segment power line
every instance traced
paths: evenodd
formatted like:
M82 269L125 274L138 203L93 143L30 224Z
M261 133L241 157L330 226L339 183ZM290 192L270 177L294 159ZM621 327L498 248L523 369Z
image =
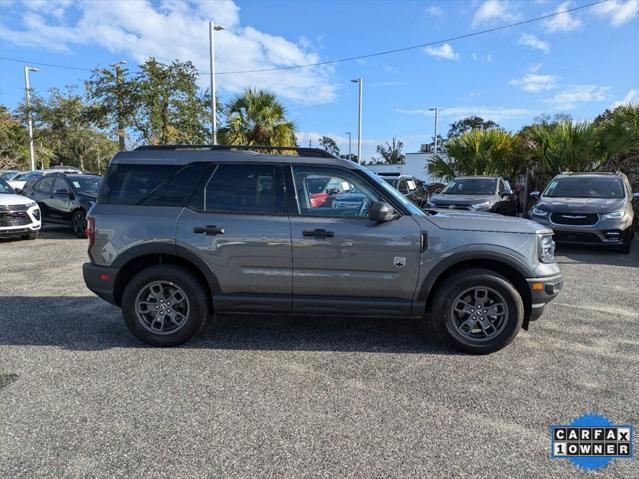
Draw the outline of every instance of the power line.
M238 71L216 72L215 75L226 75L267 72L283 70L289 70L341 63L413 50L477 36L528 24L544 20L564 14L581 10L611 1L609 0L600 0L591 3L555 12L541 16L474 32L459 35L426 43L355 56L331 60L327 60L314 63ZM6 61L73 70L90 71L94 71L94 68L78 67L37 62L0 56L0 60ZM210 72L200 72L201 75L210 75Z

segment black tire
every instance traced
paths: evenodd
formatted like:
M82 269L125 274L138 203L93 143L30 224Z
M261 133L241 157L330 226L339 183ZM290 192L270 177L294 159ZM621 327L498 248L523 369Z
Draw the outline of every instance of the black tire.
M152 266L138 273L127 285L122 298L122 310L125 323L130 331L139 339L146 343L156 346L174 346L182 344L194 338L203 328L209 313L208 295L206 289L194 275L185 269L178 266L166 264ZM156 282L169 283L180 288L186 297L189 308L183 325L173 332L160 334L155 334L143 325L144 321L137 315L136 308L138 295L143 293L147 287Z
M524 307L522 299L516 288L504 277L493 271L485 269L475 268L453 274L446 278L437 291L433 304L432 313L428 315L440 337L455 349L472 354L487 354L500 350L506 346L515 338L522 326L524 317ZM495 336L476 340L465 336L453 325L460 319L453 317L453 303L468 289L486 287L502 297L507 307L503 315L501 326L494 329Z
M71 227L78 238L86 238L86 227L87 229L86 212L82 209L77 209L73 214L71 220Z
M622 237L622 244L615 249L620 252L628 255L631 251L634 233L633 232L634 229L632 224L627 230L623 232Z
M36 232L32 232L22 235L22 237L23 239L32 240L38 239L39 231L34 231Z

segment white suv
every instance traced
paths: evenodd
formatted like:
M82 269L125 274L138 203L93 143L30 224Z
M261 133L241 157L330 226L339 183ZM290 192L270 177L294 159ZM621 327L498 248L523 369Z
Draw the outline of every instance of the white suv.
M41 226L41 214L37 203L23 196L16 194L14 189L4 180L0 179L0 237L6 237L19 236L25 239L36 239Z

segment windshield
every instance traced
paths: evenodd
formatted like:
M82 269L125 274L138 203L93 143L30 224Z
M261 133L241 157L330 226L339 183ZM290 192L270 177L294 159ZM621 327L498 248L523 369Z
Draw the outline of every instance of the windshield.
M403 195L399 193L396 189L389 185L386 181L376 174L364 169L363 171L366 176L373 181L382 188L386 195L391 197L402 204L409 212L412 215L425 215L425 213Z
M0 179L7 180L7 181L12 179L19 173L16 171L6 171L0 174Z
M589 198L624 198L624 190L622 182L616 178L594 177L567 177L552 180L542 195L548 197Z
M457 179L450 182L442 192L442 194L457 195L495 195L497 182L495 179Z
M97 196L97 195L102 178L97 176L66 176L78 192L90 195Z
M15 191L11 187L4 179L0 178L0 194L15 194Z
M15 177L14 180L25 181L27 181L31 179L36 178L43 175L43 172L39 171L31 171L33 172L29 172L21 174Z

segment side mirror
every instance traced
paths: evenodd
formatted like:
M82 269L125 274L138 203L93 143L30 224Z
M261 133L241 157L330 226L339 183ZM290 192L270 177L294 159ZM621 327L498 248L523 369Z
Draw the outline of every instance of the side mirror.
M534 198L535 199L539 199L540 197L540 193L539 191L535 191L530 193L530 197Z
M69 200L73 200L75 199L75 195L71 190L70 192L69 190L68 195Z
M384 202L378 201L373 203L370 207L369 212L369 219L378 223L387 222L395 219L397 215L394 209L388 204Z
M636 193L633 193L632 201L634 202L639 201L639 192L634 192Z
M504 197L509 197L513 195L513 191L509 189L505 189L501 194L500 196L503 198Z

